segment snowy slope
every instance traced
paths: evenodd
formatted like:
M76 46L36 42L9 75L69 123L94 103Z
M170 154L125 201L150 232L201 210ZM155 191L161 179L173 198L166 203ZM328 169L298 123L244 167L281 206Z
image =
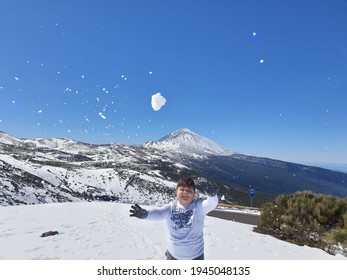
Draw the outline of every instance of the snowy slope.
M72 141L67 139L19 139L0 132L0 205L36 204L40 203L90 200L94 200L100 197L116 198L124 202L135 201L145 203L155 203L167 200L172 194L175 182L162 175L159 168L151 162L160 158L159 152L152 152L142 151L139 147L116 144L104 145L94 145ZM181 170L184 166L173 164L171 170Z
M37 205L0 207L0 260L54 259L75 260L85 260L89 259L100 260L110 259L115 260L163 260L166 249L167 232L164 221L147 221L129 217L130 204L98 202L83 202L79 203L54 203ZM332 256L319 249L299 246L278 240L270 236L258 234L252 231L252 226L210 217L206 217L204 232L205 236L205 251L206 259L213 260L280 260L300 260L304 259L315 260L347 260L341 255ZM50 230L59 232L58 235L42 238L41 234Z
M177 180L181 176L189 176L195 179L199 191L203 191L207 184L216 183L221 185L221 192L231 203L244 205L248 204L248 196L245 196L250 182L256 182L258 202L271 200L270 193L274 197L278 194L298 191L304 187L315 192L331 194L344 197L347 189L347 178L345 174L267 159L234 154L226 150L216 143L187 129L180 129L155 142L149 142L142 145L126 145L118 144L94 145L61 138L39 139L19 139L0 131L0 205L37 204L51 202L66 202L92 200L118 200L124 202L136 202L146 204L160 203L172 197Z

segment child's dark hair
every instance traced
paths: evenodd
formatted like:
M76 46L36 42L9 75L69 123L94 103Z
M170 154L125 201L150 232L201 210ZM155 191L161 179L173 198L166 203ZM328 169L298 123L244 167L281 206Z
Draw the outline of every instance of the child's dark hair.
M194 189L194 192L196 187L194 182L192 178L184 177L183 177L179 179L177 185L176 190L179 187L190 187Z

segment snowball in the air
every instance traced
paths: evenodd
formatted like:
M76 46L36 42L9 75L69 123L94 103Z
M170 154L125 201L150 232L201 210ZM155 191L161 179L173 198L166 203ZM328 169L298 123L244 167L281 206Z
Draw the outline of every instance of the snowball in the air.
M161 109L162 106L166 103L166 99L162 96L161 95L160 93L155 93L157 94L152 95L151 103L153 110L157 111Z

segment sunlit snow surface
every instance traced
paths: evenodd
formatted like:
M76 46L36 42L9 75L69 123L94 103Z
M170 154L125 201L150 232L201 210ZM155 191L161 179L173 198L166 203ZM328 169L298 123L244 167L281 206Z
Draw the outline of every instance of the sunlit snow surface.
M17 259L62 259L69 260L73 259L84 260L88 259L137 260L155 259L156 260L165 259L164 254L166 250L167 232L164 221L147 221L129 217L130 204L92 202L70 203L0 207L0 259L12 260ZM332 256L318 249L299 246L278 240L270 236L259 234L252 231L253 226L206 216L204 232L205 236L205 258L211 260L243 259L262 260L281 259L285 260L298 259L324 260L329 259L347 259L340 255ZM42 238L41 234L50 230L59 231L58 235Z

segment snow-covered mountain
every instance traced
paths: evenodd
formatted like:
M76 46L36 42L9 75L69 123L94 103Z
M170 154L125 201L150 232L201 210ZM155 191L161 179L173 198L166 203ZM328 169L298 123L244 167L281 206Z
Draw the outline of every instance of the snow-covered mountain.
M187 153L201 155L209 155L228 156L233 154L233 152L227 150L215 142L209 139L195 133L186 128L179 130L175 131L168 135L162 138L158 141L146 142L144 146L151 147L165 151L173 151L179 153Z
M167 148L163 154L163 149L158 149L149 145L124 145L120 144L96 145L78 142L72 140L56 138L48 139L19 139L0 131L0 205L32 204L54 202L93 200L97 199L108 200L119 200L125 202L140 202L145 204L162 203L172 198L177 180L182 173L194 176L199 181L208 181L202 176L197 176L188 166L184 165L184 156L178 155L176 149ZM199 138L196 134L196 146L205 147L197 142ZM197 149L198 154L204 154ZM190 131L188 135L194 135ZM206 141L202 136L202 141Z
M44 139L19 139L0 131L0 205L38 204L52 202L60 202L100 200L117 200L121 202L136 202L144 204L162 204L174 197L176 182L182 176L190 176L197 182L200 197L206 185L213 183L220 185L220 196L224 195L227 201L237 204L249 205L249 185L256 189L257 194L253 206L259 206L263 203L271 200L279 194L305 190L345 197L347 193L347 174L324 169L269 159L247 156L229 152L216 143L187 129L183 129L174 132L157 141L147 143L140 145L130 145L116 144L96 145L58 138Z

